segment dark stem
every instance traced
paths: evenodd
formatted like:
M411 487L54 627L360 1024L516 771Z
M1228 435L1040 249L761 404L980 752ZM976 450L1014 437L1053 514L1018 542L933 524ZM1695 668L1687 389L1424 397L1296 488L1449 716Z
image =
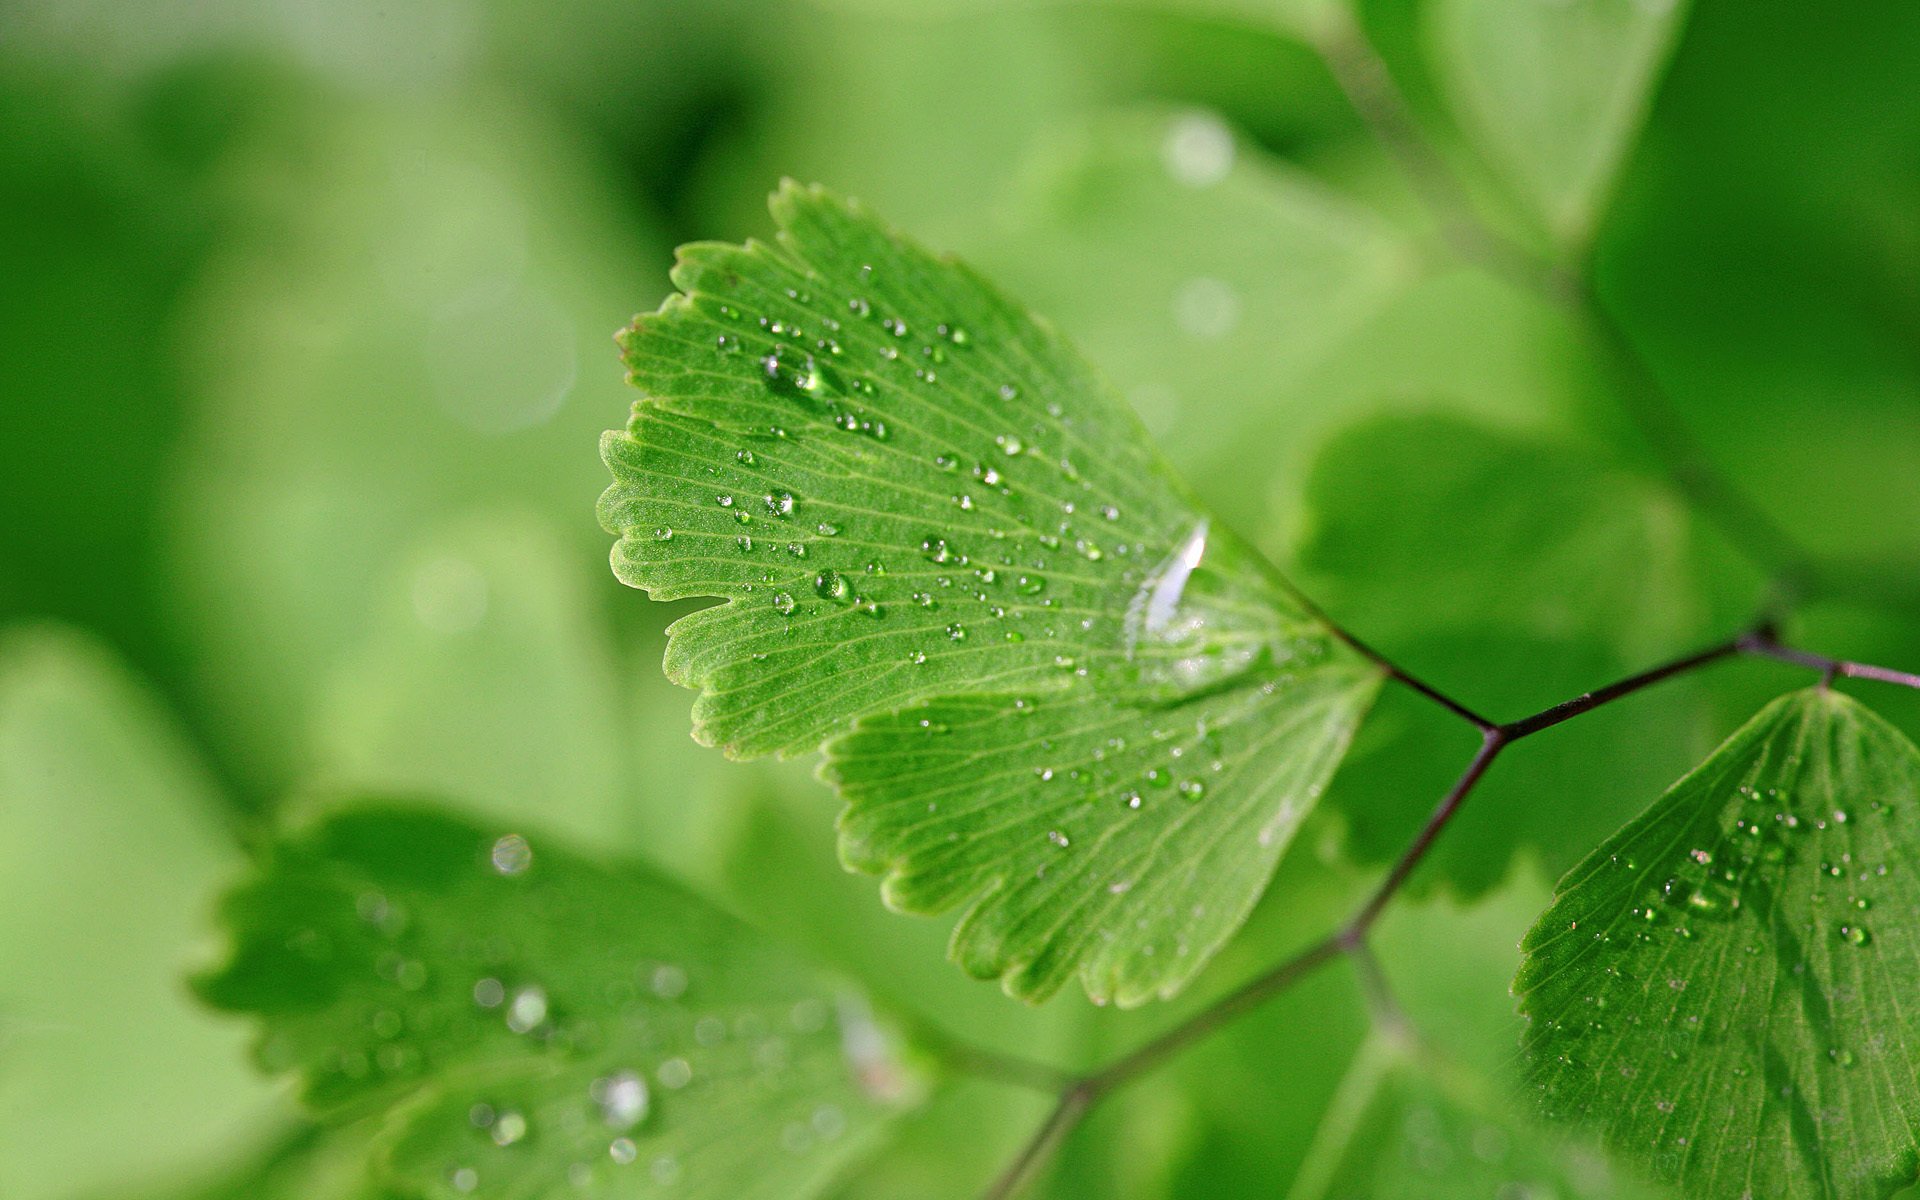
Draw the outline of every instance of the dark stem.
M1519 740L1653 685L1747 650L1759 634L1746 634L1552 706L1533 715L1502 726L1501 731L1508 741Z
M1500 728L1484 731L1481 746L1459 778L1438 804L1413 842L1395 863L1377 889L1343 929L1338 939L1345 945L1359 945L1383 910L1423 860L1439 836L1510 739Z
M956 1070L984 1079L1049 1094L1056 1094L1071 1086L1078 1078L1073 1072L1044 1063L963 1042L940 1030L922 1027L917 1036L929 1044L934 1053Z
M1097 1097L1153 1069L1188 1046L1280 994L1343 952L1338 937L1329 936L1301 951L1200 1012L1095 1073L1085 1081Z
M1765 633L1746 640L1740 649L1751 655L1817 670L1829 681L1835 675L1882 682L1920 690L1920 673L1911 672L1837 659L1784 646Z
M1096 1094L1083 1083L1064 1089L1050 1114L1008 1167L982 1195L982 1200L1008 1200L1019 1192L1045 1164L1061 1141L1082 1119L1096 1098Z
M1396 1037L1412 1037L1414 1025L1398 1001L1382 965L1365 938L1352 943L1347 949L1375 1026L1381 1031Z
M1380 667L1389 679L1404 686L1485 732L1495 729L1495 723L1464 704L1422 680L1336 623L1315 607L1315 612L1341 641Z

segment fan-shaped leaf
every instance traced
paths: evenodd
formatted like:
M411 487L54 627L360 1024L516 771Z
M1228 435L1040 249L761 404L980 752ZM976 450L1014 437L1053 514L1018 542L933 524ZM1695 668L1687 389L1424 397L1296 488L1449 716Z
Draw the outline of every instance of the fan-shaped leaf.
M1058 335L961 266L902 241L857 207L789 184L776 198L777 244L687 246L674 275L681 292L622 339L633 380L646 393L627 432L603 443L615 482L601 502L619 576L658 598L725 597L674 625L666 671L699 690L695 735L739 755L806 751L867 718L833 749L831 771L850 802L843 845L849 863L889 874L888 898L915 912L969 905L953 947L966 969L1037 1000L1078 973L1093 997L1131 1003L1178 989L1243 919L1288 839L1337 762L1379 676L1335 639L1258 557L1202 511L1154 453L1131 413Z
M278 846L263 873L230 896L224 909L236 940L230 961L201 985L216 1006L262 1017L261 1061L272 1068L298 1070L306 1100L328 1119L346 1119L384 1105L389 1114L370 1169L380 1185L411 1197L543 1197L591 1187L609 1195L649 1194L668 1183L684 1196L730 1200L811 1195L875 1138L885 1117L919 1089L859 994L677 888L635 867L610 869L514 834L497 835L427 810L358 808Z
M1816 688L1774 702L1564 880L1555 901L1529 935L1517 987L1531 1024L1526 1036L1530 1075L1551 1114L1596 1125L1609 1144L1697 1197L1851 1200L1885 1197L1914 1177L1920 1105L1916 1066L1920 1028L1906 1013L1920 976L1920 939L1909 918L1920 906L1912 865L1920 854L1920 752L1899 732L1844 695Z

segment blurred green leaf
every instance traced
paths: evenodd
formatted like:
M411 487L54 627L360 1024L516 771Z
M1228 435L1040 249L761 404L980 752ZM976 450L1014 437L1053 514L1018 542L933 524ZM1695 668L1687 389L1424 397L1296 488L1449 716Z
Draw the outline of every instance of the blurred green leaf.
M1350 628L1390 646L1409 637L1440 630L1483 628L1516 637L1599 641L1628 662L1679 650L1706 625L1698 542L1691 517L1671 491L1617 469L1590 451L1504 432L1441 413L1406 413L1362 421L1333 438L1316 461L1305 489L1307 512L1296 560L1317 599Z
M1686 0L1435 0L1426 7L1430 53L1444 94L1466 130L1510 182L1512 188L1559 244L1580 248L1591 235L1611 184L1645 117L1654 88L1684 20Z
M54 627L29 627L0 637L0 869L10 899L0 906L0 961L10 966L0 984L0 1191L11 1200L54 1200L185 1175L215 1153L238 1146L273 1110L273 1092L247 1070L240 1037L194 1005L179 979L201 940L217 883L241 861L212 787L165 717L106 650L84 636Z
M1920 797L1920 749L1857 702L1825 688L1782 696L1566 877L1525 943L1526 960L1514 985L1528 1018L1528 1074L1550 1114L1599 1129L1609 1145L1694 1194L1866 1200L1885 1196L1913 1177L1912 1114L1920 1105L1906 1046L1918 1033L1901 1014L1916 981L1914 913L1920 904L1906 867L1920 850L1911 822Z
M1489 1197L1560 1197L1569 1200L1648 1200L1660 1193L1619 1177L1594 1153L1544 1135L1487 1081L1391 1035L1375 1035L1362 1047L1328 1112L1318 1142L1287 1195L1287 1200L1485 1200Z
M378 610L424 540L476 511L526 510L572 532L598 489L589 441L623 393L605 341L630 315L635 279L648 277L648 230L618 210L600 166L561 130L501 97L481 94L402 106L361 103L297 109L229 169L242 213L189 307L192 380L202 396L188 443L173 462L171 576L183 631L221 725L267 793L281 792L315 764L310 743L321 686L347 661L368 656L366 613ZM582 586L605 581L586 531L572 544Z
M632 843L622 745L632 731L623 727L611 638L584 595L567 547L544 522L524 515L470 518L403 555L377 597L362 647L338 666L319 704L313 741L318 756L317 788L331 793L437 794L497 820L526 819L599 845ZM691 788L675 799L681 805L705 793Z
M932 257L826 193L789 186L774 199L783 234L775 246L687 246L674 276L683 292L625 336L626 363L645 392L628 430L603 442L615 480L601 504L621 578L659 598L725 597L674 625L667 674L697 689L696 735L739 756L807 750L864 717L832 750L828 773L848 800L841 851L849 864L884 875L888 902L911 912L967 907L952 952L967 971L1039 1000L1078 974L1093 998L1130 1004L1177 990L1245 918L1291 834L1330 774L1375 687L1376 671L1342 650L1261 562L1194 507L1116 400L1064 342L962 267Z
M675 1187L682 1195L728 1199L811 1195L877 1141L889 1113L916 1100L924 1082L904 1061L859 994L678 888L635 866L602 867L547 842L483 830L439 813L369 805L278 843L264 871L232 894L223 908L235 940L229 961L200 985L214 1005L262 1019L262 1064L299 1073L307 1103L335 1121L384 1105L390 1115L368 1166L375 1181L414 1197L452 1197L484 1187L487 1195L536 1197L585 1188Z
M1250 527L1266 517L1267 487L1254 485L1293 466L1282 448L1318 419L1296 400L1301 383L1345 344L1349 336L1413 283L1420 264L1412 241L1369 210L1298 169L1262 155L1210 112L1193 111L1111 114L1048 137L1029 155L1032 164L1004 228L974 254L984 267L1060 325L1123 390L1164 453L1191 478L1215 512ZM1261 436L1265 462L1248 460L1249 436ZM1277 415L1288 428L1277 438L1267 437Z

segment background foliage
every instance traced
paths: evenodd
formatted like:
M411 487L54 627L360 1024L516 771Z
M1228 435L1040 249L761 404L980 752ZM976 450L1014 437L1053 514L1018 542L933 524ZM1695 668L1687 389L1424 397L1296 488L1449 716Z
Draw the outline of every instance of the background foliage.
M673 243L771 232L761 198L782 174L823 181L973 264L1062 327L1113 380L1202 499L1352 627L1494 717L1512 717L1728 631L1749 616L1757 581L1675 490L1615 400L1616 378L1562 309L1454 257L1296 31L1317 21L1314 5L1066 3L875 0L436 1L170 5L18 0L0 12L0 852L0 1192L10 1197L359 1195L364 1128L323 1136L245 1058L246 1028L188 993L188 971L214 962L214 900L283 831L373 793L651 865L928 1028L1070 1066L1104 1060L1334 923L1411 834L1472 746L1461 726L1390 690L1246 929L1177 1002L1123 1014L1068 993L1026 1010L944 962L944 923L888 915L834 857L831 797L802 764L729 764L689 741L688 696L660 676L664 623L693 605L645 605L606 572L595 439L631 402L608 335L664 296ZM1644 71L1651 95L1615 94L1635 73L1571 72L1584 94L1530 126L1488 124L1538 81L1485 0L1372 0L1364 20L1442 149L1516 238L1594 240L1597 286L1716 461L1848 586L1800 613L1800 640L1856 660L1920 665L1920 95L1920 12L1892 0L1828 10L1767 0L1696 0L1677 34L1614 21L1590 42ZM1520 1037L1508 986L1549 885L1801 674L1741 663L1620 705L1514 750L1380 932L1383 963L1411 1014L1475 1071L1511 1068ZM1321 1117L1359 1072L1391 1081L1351 1126L1362 1150L1437 1104L1370 1035L1359 988L1343 966L1290 993L1103 1107L1038 1190L1046 1196L1288 1195L1298 1179L1352 1179ZM831 1196L972 1195L1040 1116L1040 1097L964 1080L902 1118L885 1152L844 1164ZM1874 707L1912 737L1917 697L1879 694ZM1472 1127L1442 1127L1442 1148L1472 1153Z

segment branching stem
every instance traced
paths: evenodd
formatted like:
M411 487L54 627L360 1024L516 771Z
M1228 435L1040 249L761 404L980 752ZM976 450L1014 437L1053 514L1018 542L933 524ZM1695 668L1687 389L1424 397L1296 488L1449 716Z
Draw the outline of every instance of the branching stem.
M1502 752L1513 743L1658 684L1739 656L1770 659L1838 675L1920 688L1920 674L1840 660L1788 647L1779 641L1772 623L1764 622L1751 631L1686 656L1627 677L1515 721L1481 727L1482 743L1410 844L1357 911L1332 932L1142 1046L1102 1068L1078 1075L1035 1066L1023 1082L1050 1075L1057 1080L1057 1106L982 1200L1009 1200L1043 1167L1055 1148L1103 1096L1153 1069L1313 974L1317 969L1342 956L1354 961L1375 1013L1399 1014L1367 942L1371 931ZM1393 678L1402 677L1385 664Z
M1497 723L1421 679L1334 622L1304 597L1300 598L1351 648L1378 666L1390 678L1478 729L1482 744L1407 847L1358 910L1338 928L1142 1046L1100 1069L1078 1075L985 1056L976 1064L982 1074L1057 1091L1050 1114L982 1199L1010 1200L1044 1168L1054 1151L1105 1095L1148 1072L1342 956L1352 961L1376 1021L1403 1030L1407 1023L1370 948L1368 935L1507 746L1667 680L1737 657L1758 657L1818 670L1825 684L1840 675L1920 689L1920 674L1842 660L1786 646L1778 639L1778 621L1816 588L1812 556L1722 474L1690 430L1652 366L1593 289L1589 273L1574 273L1503 236L1483 220L1443 157L1425 137L1384 61L1350 17L1338 16L1313 42L1357 114L1396 161L1459 257L1540 294L1569 312L1616 371L1623 407L1683 492L1771 581L1763 619L1743 634L1507 723Z

